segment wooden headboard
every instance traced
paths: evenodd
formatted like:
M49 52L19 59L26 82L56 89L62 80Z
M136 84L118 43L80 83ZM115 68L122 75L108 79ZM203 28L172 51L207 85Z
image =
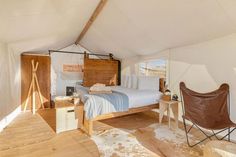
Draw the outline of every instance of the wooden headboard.
M93 85L96 83L102 83L108 86L118 85L119 66L119 62L118 60L110 59L91 59L87 57L85 57L84 60L84 71L83 86L88 87L92 86Z
M120 68L120 62L119 60L109 59L92 59L86 54L85 53L84 62L84 67L83 71L84 73L83 82L83 86L88 87L89 87L97 83L101 83L106 85L109 86L114 86L119 85L120 80L119 82ZM160 90L163 94L165 90L165 80L164 78L160 78L159 83L159 92Z

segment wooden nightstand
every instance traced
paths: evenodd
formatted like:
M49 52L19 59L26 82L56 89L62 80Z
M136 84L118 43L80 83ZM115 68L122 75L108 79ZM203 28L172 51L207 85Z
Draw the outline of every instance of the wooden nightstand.
M79 105L74 105L73 100L57 100L56 102L55 100L56 118L56 133L58 133L62 132L76 129L82 127L80 126L83 119L82 120L83 114L83 104L81 103L77 104ZM77 114L77 116L75 115ZM76 114L75 113L76 111Z
M164 115L164 112L167 111L168 120L168 124L169 128L171 127L170 124L170 110L172 110L176 124L176 128L178 128L178 105L179 101L175 101L171 100L172 101L166 101L161 99L159 102L159 123L161 123Z

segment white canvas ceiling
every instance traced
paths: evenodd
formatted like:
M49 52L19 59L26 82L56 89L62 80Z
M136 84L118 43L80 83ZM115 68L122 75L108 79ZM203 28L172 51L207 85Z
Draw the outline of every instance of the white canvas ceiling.
M138 55L146 55L158 52L165 49L196 43L231 34L236 32L236 0L108 0L107 4L80 43L83 46L94 52L113 52L117 57L122 58ZM15 52L30 51L45 51L50 48L59 49L71 44L73 44L99 2L99 0L5 0L0 0L0 42L5 43Z
M200 42L230 34L236 31L236 0L146 0L148 1L140 0L109 0L109 1L81 43L93 51L110 51L122 57L137 55L145 55L157 52L166 49Z
M62 48L74 43L79 34L82 30L84 26L98 4L99 0L33 0L0 0L0 42L7 43L10 48L15 52L30 51L45 51L51 48L57 49Z

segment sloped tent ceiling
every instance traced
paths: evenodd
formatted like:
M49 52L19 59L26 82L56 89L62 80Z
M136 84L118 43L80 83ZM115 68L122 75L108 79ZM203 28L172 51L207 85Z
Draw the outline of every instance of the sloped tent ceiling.
M84 26L98 4L99 0L32 0L0 0L0 42L7 44L14 52L19 53L26 51L46 51L46 53L48 49L59 49L67 46L74 43L79 34L82 30Z
M136 55L146 55L158 52L170 48L188 45L205 41L227 35L236 32L236 0L147 0L149 1L141 0L108 0L108 2L81 42L80 43L92 51L99 52L112 52L117 56L121 58L130 57Z
M135 0L108 0L108 2L83 39L80 44L89 49L95 52L113 52L117 57L122 58L138 55L145 55L155 53L165 49L196 43L223 36L236 32L236 1L234 0ZM99 2L99 0L11 0L0 0L0 42L5 43L15 51L19 52L26 51L45 51L51 48L59 49L74 43L76 39Z

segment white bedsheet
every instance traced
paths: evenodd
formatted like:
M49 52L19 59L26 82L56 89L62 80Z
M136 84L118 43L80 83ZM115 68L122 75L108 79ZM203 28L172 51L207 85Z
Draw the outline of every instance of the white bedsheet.
M126 94L128 96L129 100L129 108L132 108L141 107L157 103L160 99L162 95L162 93L156 90L141 90L129 88L127 88L119 86L113 86L112 89L114 91L120 92Z

